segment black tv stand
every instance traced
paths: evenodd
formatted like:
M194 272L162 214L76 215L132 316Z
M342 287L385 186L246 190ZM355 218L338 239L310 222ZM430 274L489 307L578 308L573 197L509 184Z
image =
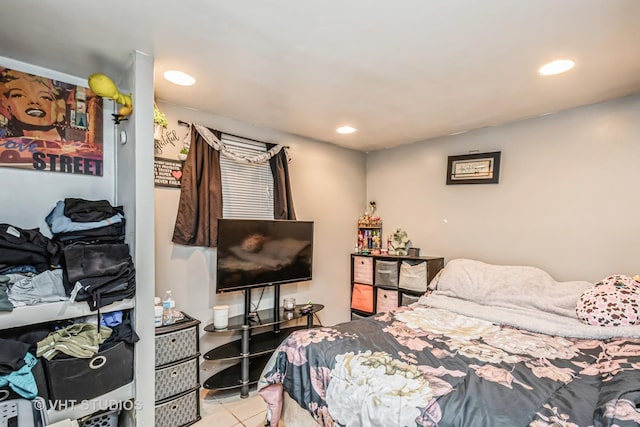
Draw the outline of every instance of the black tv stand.
M245 290L244 314L230 318L227 329L217 331L212 323L203 328L206 332L225 333L241 333L240 338L236 340L212 349L203 355L205 360L231 361L239 361L239 363L223 370L208 378L203 384L204 388L214 390L228 390L240 388L242 399L249 396L249 387L257 382L261 372L272 353L283 340L296 330L313 327L313 315L325 307L320 304L314 304L310 312L303 314L299 310L307 304L296 305L294 309L288 311L279 306L280 294L280 284L274 284L274 303L273 308L251 312L251 289ZM282 324L304 317L305 315L307 319L306 325L290 327L281 329ZM273 326L271 331L252 334L252 329Z

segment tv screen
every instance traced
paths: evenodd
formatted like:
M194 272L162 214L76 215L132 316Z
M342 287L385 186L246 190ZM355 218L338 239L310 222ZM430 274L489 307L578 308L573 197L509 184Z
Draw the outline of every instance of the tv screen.
M256 287L310 280L312 276L313 232L313 222L307 221L228 219L218 219L218 238L216 278L216 293Z

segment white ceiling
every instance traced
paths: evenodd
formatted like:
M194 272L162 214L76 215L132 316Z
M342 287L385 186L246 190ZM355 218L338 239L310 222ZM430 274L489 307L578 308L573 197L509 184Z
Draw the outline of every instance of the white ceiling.
M192 108L366 152L598 102L640 91L640 0L173 0L113 0L100 2L81 0L4 0L0 17L0 55L81 77L102 71L116 78L129 64L131 51L137 50L154 55L156 98ZM544 78L536 76L538 66L558 57L574 58L578 65L568 74ZM171 85L160 76L168 69L180 69L196 77L197 84L188 88ZM359 129L354 135L339 135L334 130L345 123Z

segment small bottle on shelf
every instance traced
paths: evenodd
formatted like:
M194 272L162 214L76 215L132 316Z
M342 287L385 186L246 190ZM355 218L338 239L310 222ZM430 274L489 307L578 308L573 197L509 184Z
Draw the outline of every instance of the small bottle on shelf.
M162 324L165 325L170 325L175 323L173 312L173 308L175 307L175 302L172 296L172 291L168 290L165 295L165 299L163 300L162 307L163 305Z

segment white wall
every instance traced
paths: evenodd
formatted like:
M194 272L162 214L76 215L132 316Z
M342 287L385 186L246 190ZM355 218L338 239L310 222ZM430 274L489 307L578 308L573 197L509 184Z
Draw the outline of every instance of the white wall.
M295 209L298 220L314 220L314 247L313 280L305 283L282 285L280 297L293 296L300 302L310 300L326 307L319 315L322 323L328 325L348 320L350 295L349 282L349 255L357 235L357 217L365 208L365 154L299 137L166 103L161 101L157 104L170 120L169 132L175 131L181 140L187 129L177 125L177 119L197 123L226 132L266 142L287 144L292 160L289 165ZM178 245L171 242L180 193L180 189L155 187L156 294L161 297L168 288L172 290L178 308L207 324L211 322L213 304L230 304L230 315L242 314L244 300L241 292L232 292L221 295L215 293L216 249ZM159 157L176 159L181 143L165 145ZM268 287L259 309L269 308L272 304L272 292ZM203 352L212 347L208 341L211 337L204 334L201 344ZM254 302L257 302L260 291L255 289L252 294Z
M116 149L118 161L116 170L117 180L116 192L118 203L122 204L127 214L127 239L136 269L136 285L134 326L141 341L136 345L134 367L136 375L135 392L136 401L142 403L142 409L135 412L135 426L142 427L155 425L155 412L149 403L154 401L155 379L154 368L155 364L149 362L155 358L155 332L153 324L153 308L155 272L154 258L152 254L154 249L153 135L153 56L137 51L132 53L132 66L126 73L125 86L131 88L136 101L133 114L119 126L118 130L127 130L127 141L123 145L121 137Z
M404 228L422 254L445 256L445 260L461 257L478 259L489 263L531 265L545 269L558 280L583 280L596 281L610 274L618 273L631 275L640 273L638 238L640 234L640 192L640 94L603 103L509 124L372 153L367 156L367 200L375 200L384 222L384 234L389 234L397 227ZM503 152L499 185L445 185L447 156L466 154L471 150Z

